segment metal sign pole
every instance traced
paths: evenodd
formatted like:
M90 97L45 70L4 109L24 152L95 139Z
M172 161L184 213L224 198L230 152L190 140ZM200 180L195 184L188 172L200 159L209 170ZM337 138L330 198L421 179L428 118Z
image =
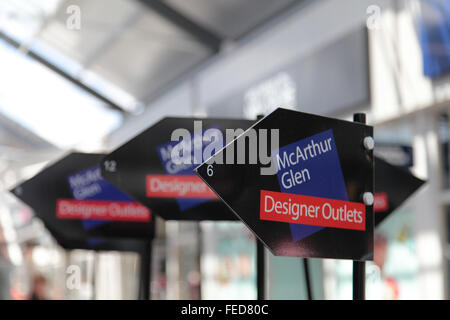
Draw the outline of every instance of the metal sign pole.
M365 261L353 261L353 300L365 300ZM359 123L366 124L366 115L363 113L355 113L353 121Z
M310 275L309 270L309 262L307 258L303 258L303 263L305 280L307 293L307 298L308 300L312 300L312 292Z
M141 255L141 267L140 274L141 272L140 280L141 278L140 285L140 294L141 300L150 300L151 294L151 277L152 255L152 240L145 240L145 246Z
M257 299L260 300L264 300L265 298L265 251L263 243L258 239L256 239L257 243L256 259L257 261Z
M257 238L256 237L257 248L256 252L257 274L257 299L260 300L265 300L265 251L263 243ZM257 120L261 119L265 116L261 114L257 116Z
M365 262L363 261L353 261L353 300L365 300Z

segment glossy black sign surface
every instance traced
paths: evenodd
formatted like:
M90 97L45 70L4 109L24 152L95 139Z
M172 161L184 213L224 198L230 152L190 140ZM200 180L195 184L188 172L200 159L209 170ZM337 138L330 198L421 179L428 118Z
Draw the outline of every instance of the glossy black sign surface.
M204 163L197 168L198 174L275 255L288 256L366 260L373 259L373 237L374 219L372 206L366 206L362 203L363 193L368 192L373 193L373 177L374 171L372 151L367 151L363 145L364 138L373 136L373 128L362 124L339 120L283 109L278 109L254 125L244 134L216 154L209 160L227 158L227 149L234 148L234 158L239 144L249 138L252 128L258 133L263 129L279 129L279 149L271 148L274 162L277 154L290 163L284 167L277 163L277 174L262 175L260 168L268 166L262 164L260 159L254 164L230 164ZM325 209L329 207L324 201L336 203L336 208L346 213L337 218L336 227L320 225L305 224L299 219L295 222L267 221L267 212L262 213L263 209L272 210L275 206L268 195L271 191L274 197L285 197L286 209L287 214L273 214L272 219L295 219L294 211L286 202L301 198L320 202L322 206L318 206L318 214L309 220L317 224L318 218L326 216ZM348 228L343 225L345 221L358 226L358 230ZM355 216L347 210L347 205L357 207L354 212ZM246 142L245 147L246 152L250 151L250 145L255 144ZM334 224L329 215L325 222ZM257 145L262 141L257 133L258 140ZM299 147L302 152L294 154ZM356 212L359 218L356 225ZM364 218L362 223L360 217Z
M110 251L131 252L142 253L146 247L147 243L139 239L117 238L104 238L100 237L78 238L67 238L63 231L61 232L50 227L46 224L47 228L59 245L63 248L67 250L73 250L77 249L99 251Z
M383 160L378 157L374 157L375 163L375 202L374 207L375 225L377 226L388 216L394 211L415 192L426 182L420 179L419 179L410 173L409 170L396 166L394 166Z
M225 140L226 134L226 129L242 129L242 132L252 125L254 121L231 119L174 118L164 118L104 158L102 166L102 175L115 186L148 208L155 214L167 220L238 220L235 216L223 202L218 199L215 195L193 171L197 166L203 162L202 157L185 166L175 165L171 158L171 149L182 140L171 141L171 136L178 128L186 131L192 138L192 154L197 150L201 154L208 145L208 140L201 135L207 135L209 129L220 130ZM171 193L149 193L150 186L155 177L170 183L177 181L194 181L204 186L206 196L202 198L199 194L194 198L188 193L181 196ZM194 146L194 139L199 136L202 142L200 148Z
M33 209L36 216L40 218L61 245L66 248L77 248L107 250L115 250L140 247L135 242L126 239L140 238L151 239L154 233L153 217L145 222L103 219L99 220L74 218L64 218L58 217L57 210L58 201L62 199L77 202L78 198L74 197L74 191L68 179L72 177L79 178L78 174L98 168L104 155L100 154L73 153L47 167L34 177L13 189L12 193ZM119 198L127 197L123 193L108 183L98 174L94 179L102 179L103 187L108 186L108 192L102 192L103 199L107 203L114 202ZM95 192L102 189L96 185L87 185L87 188L79 189L85 194L90 190ZM116 238L125 238L119 242ZM76 180L81 184L82 180Z

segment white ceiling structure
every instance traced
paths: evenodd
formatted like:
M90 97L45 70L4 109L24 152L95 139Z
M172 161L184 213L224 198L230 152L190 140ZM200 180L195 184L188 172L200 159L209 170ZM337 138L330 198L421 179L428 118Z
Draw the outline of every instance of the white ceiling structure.
M0 73L0 114L6 122L8 118L14 123L18 138L23 130L48 141L54 153L60 154L59 149L79 148L86 145L86 140L97 141L120 125L121 118L128 113L139 113L153 99L172 86L181 78L221 51L225 44L238 41L271 19L299 4L302 0L76 0L0 0L0 69L5 72ZM28 162L32 162L38 148L26 148ZM95 150L96 144L91 142L91 149ZM8 137L16 135L11 130Z
M217 54L230 43L237 42L273 18L299 4L302 0L59 0L0 0L0 94L0 199L4 200L0 207L11 208L11 198L7 194L7 190L20 180L35 174L47 161L54 160L68 149L82 146L96 150L96 143L86 147L86 139L97 141L120 125L121 119L129 113L138 113L154 99Z
M0 32L16 41L24 51L28 50L56 65L75 78L101 94L126 111L135 111L176 80L183 74L201 63L219 51L223 43L240 39L272 17L302 1L299 0L142 0L0 0L0 10L3 14ZM80 9L80 30L67 27L72 22L73 6Z

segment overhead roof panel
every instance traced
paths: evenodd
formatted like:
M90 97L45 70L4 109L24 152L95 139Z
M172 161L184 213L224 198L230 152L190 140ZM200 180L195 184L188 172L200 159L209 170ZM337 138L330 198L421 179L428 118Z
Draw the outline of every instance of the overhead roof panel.
M140 9L139 5L132 1L126 0L76 0L61 6L55 14L47 23L45 27L40 33L37 38L69 57L84 65L90 63L90 59L95 59L97 55L109 41L124 29L129 24L134 20L134 17ZM70 15L67 11L68 5L77 5L80 9L81 16L80 23L80 29L75 30L68 28L68 23Z
M138 1L122 0L76 0L69 3L78 5L81 11L82 19L81 29L74 31L67 28L67 3L63 4L39 34L38 38L47 48L46 53L56 50L49 57L53 60L57 59L56 52L78 63L73 68L90 87L105 89L112 86L130 95L128 99L118 99L110 95L111 90L105 90L104 94L126 107L127 102L121 104L121 101L140 101L144 102L157 91L212 54L209 49L200 43L189 33L179 27L173 22L151 10ZM63 67L69 66L68 60L62 60Z
M236 39L241 37L246 33L261 24L267 19L279 13L292 5L302 2L302 0L213 0L166 0L164 1L182 13L225 38L232 39Z
M0 30L31 51L80 83L92 89L123 110L132 111L138 110L140 105L156 95L159 90L179 79L181 75L217 52L224 39L237 39L266 20L301 0L129 0L0 0L0 13L7 13L6 23L0 26ZM78 6L81 13L81 25L79 30L73 30L67 26L70 15L69 6Z
M139 100L145 101L154 93L212 54L210 50L198 42L188 33L174 25L157 14L149 10L139 18L137 22L124 31L120 37L92 65L91 70L132 94Z
M54 72L19 51L5 42L0 41L0 97L0 114L12 119L58 147L69 148L80 143L93 143L100 140L103 136L120 125L122 119L121 114L106 107L103 102L84 92Z

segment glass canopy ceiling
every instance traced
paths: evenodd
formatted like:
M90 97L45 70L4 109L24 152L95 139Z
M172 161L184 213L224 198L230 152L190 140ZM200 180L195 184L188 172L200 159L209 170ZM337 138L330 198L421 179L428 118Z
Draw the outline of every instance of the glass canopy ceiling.
M14 41L16 46L37 55L107 99L116 107L131 112L138 110L182 75L219 51L222 43L239 39L274 16L301 2L299 0L108 0L0 0L0 33ZM80 30L68 28L68 22L73 22L74 6L80 10Z
M44 163L61 155L61 150L73 148L89 151L89 143L93 144L92 150L97 150L94 145L109 132L119 126L124 114L138 112L155 97L168 88L180 77L220 51L222 44L238 40L270 19L298 4L300 0L79 0L0 0L0 199L7 199L7 190L23 178L30 177L39 170ZM74 15L80 12L80 28L71 29Z

